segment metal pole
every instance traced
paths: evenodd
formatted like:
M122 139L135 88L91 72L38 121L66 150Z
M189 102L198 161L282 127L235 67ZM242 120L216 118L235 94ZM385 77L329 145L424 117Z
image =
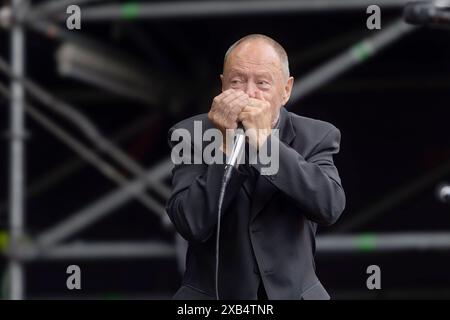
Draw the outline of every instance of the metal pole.
M322 0L304 1L294 0L262 1L247 0L243 1L177 1L150 3L134 3L96 5L83 9L82 17L83 21L95 22L132 19L159 19L205 17L248 15L292 13L301 12L317 12L347 10L359 10L367 8L370 5L374 4L372 0ZM407 0L379 0L375 3L384 9L399 9L409 1ZM65 11L54 15L59 19L66 19Z
M27 183L27 188L25 197L25 201L31 199L40 195L67 178L69 176L76 173L76 172L84 167L88 164L84 159L75 156L62 164L47 172L44 172L34 181ZM158 119L148 116L141 119L139 119L128 124L112 137L112 141L116 143L121 143L128 140L132 136L144 128ZM0 219L8 210L9 202L6 200L0 203ZM94 147L93 151L98 153L98 149Z
M396 206L415 196L420 192L436 183L450 172L450 159L440 166L406 183L397 189L388 191L385 196L354 215L352 219L335 227L333 232L340 233L344 233L349 232L353 229L360 227L366 224L370 221L386 212Z
M44 16L50 15L53 13L60 11L65 11L68 6L72 5L76 5L80 6L94 2L101 2L99 1L105 2L105 0L49 0L45 2L37 5L33 7L29 14L27 18L38 19Z
M418 251L437 250L450 251L450 232L422 233L406 232L404 233L371 233L352 235L338 235L334 236L330 235L317 237L317 251L321 253L364 253L383 252L388 253L393 252L413 250Z
M450 253L450 232L444 232L431 233L424 232L395 232L391 233L365 233L350 235L341 235L335 236L331 235L319 236L316 240L317 253L326 255L340 253L357 255L378 253L389 254L406 251L417 251L421 252L438 251L445 253ZM149 240L141 242L133 242L125 241L108 243L104 242L79 242L68 244L49 246L24 245L18 248L16 255L25 262L44 260L75 259L87 259L91 260L102 259L126 259L149 258L172 258L178 255L176 244ZM182 247L182 251L187 250Z
M116 183L120 186L125 184L127 182L127 178L111 165L105 161L93 151L80 142L61 127L47 117L31 105L25 103L26 112L36 121L39 123L56 137L76 152L84 159L95 167L104 175ZM155 200L145 193L145 189L142 193L136 194L136 198L148 209L162 218L165 214L165 208ZM0 83L0 93L2 93L8 97L9 95L6 88Z
M25 262L40 260L82 259L91 260L116 259L124 259L157 258L174 258L176 255L176 250L174 244L157 241L133 242L122 241L120 242L81 242L52 246L53 247L37 248L32 246L28 247L24 247L19 251L19 255Z
M360 64L376 54L381 50L393 43L417 28L407 24L400 18L382 30L371 36L357 43L331 60L309 74L301 78L299 82L293 87L290 99L291 105L308 95L343 73Z
M21 23L15 23L11 31L11 49L12 73L14 76L11 82L11 89L12 93L10 119L10 190L10 204L9 221L11 248L16 248L23 235L24 217L24 144L25 133L24 124L24 88L22 83L17 79L23 77L25 60L24 53L24 32ZM22 263L13 255L10 259L9 264L9 274L10 278L9 289L9 298L13 300L21 300L24 296L24 275ZM23 3L22 0L12 0L12 12L17 15Z
M36 244L41 247L51 246L69 237L97 221L128 201L138 193L147 187L149 183L154 183L161 180L168 175L173 167L173 162L169 159L165 159L153 167L140 177L111 192L83 209L73 214L67 219L50 229L41 233L36 239ZM170 223L166 217L168 223Z
M46 91L34 82L22 76L19 80L33 97L40 101L43 105L54 111L76 125L84 135L92 141L101 152L107 153L114 159L138 177L145 175L145 169L101 133L97 128L94 123L89 120L86 116L71 105L59 99ZM164 198L170 197L170 189L161 182L152 180L147 186L151 188ZM12 75L10 68L6 62L0 56L0 70L8 75Z

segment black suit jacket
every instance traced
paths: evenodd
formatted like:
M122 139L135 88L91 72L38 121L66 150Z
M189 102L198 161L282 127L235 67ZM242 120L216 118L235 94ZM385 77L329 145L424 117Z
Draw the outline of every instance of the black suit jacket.
M254 190L250 193L243 186L249 176L243 165L234 171L224 199L220 238L219 291L220 299L256 299L259 282L263 283L269 299L330 299L316 275L314 259L317 224L331 225L338 219L345 207L345 196L337 170L333 162L333 155L339 151L340 131L329 123L299 116L289 112L283 107L280 111L279 138L280 163L278 172L270 176L258 175ZM173 192L167 204L166 210L176 229L189 243L186 259L186 269L181 286L175 295L174 299L215 299L214 279L215 271L215 241L217 218L217 204L224 168L222 164L181 164L174 167L172 180ZM169 142L174 129L183 128L193 134L195 121L202 121L203 131L214 127L205 114L200 114L177 124L169 130ZM254 164L254 168L260 173L260 165Z

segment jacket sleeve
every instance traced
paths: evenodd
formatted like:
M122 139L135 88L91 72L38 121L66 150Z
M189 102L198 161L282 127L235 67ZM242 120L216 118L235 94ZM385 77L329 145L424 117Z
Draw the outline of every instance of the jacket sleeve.
M334 164L333 159L333 155L338 153L340 144L340 131L333 126L322 138L306 159L293 148L274 137L267 140L267 143L279 143L279 163L278 172L272 175L263 176L276 186L276 188L293 200L296 205L303 209L307 218L317 223L324 225L330 225L335 223L345 208L345 195L337 169ZM259 163L255 165L259 171L262 167Z
M166 210L172 222L177 230L187 241L196 242L204 242L214 233L217 222L218 214L218 202L225 166L224 164L184 164L175 165L172 171L172 186L173 190L166 206ZM243 182L247 176L244 172L233 168L232 176L227 187L222 206L222 214L226 211L233 199L239 191ZM169 139L169 144L172 149L174 144ZM168 136L171 136L171 129Z

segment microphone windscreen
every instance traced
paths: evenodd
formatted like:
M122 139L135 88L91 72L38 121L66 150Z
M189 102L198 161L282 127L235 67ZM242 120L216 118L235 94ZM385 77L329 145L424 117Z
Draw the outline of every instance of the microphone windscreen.
M408 3L405 7L403 11L403 17L406 22L415 25L423 25L431 22L431 11L433 10L433 6L429 3L422 3L414 2L412 3Z

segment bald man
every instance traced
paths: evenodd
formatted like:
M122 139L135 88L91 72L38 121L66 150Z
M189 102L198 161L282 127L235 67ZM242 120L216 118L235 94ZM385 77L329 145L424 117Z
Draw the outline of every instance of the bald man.
M169 144L174 148L173 133L179 129L193 134L196 122L201 122L203 130L218 129L221 134L220 148L221 156L226 159L231 153L229 132L242 124L247 134L246 145L257 153L276 144L278 148L278 171L269 175L263 175L261 162L246 162L234 168L223 202L220 227L219 270L217 288L215 284L217 207L222 178L225 167L224 163L176 164L172 173L173 191L165 209L180 235L188 241L185 272L181 286L173 299L216 299L216 291L220 299L330 299L329 295L316 275L314 259L315 249L315 237L318 225L330 225L336 222L345 208L345 196L339 175L333 161L333 155L339 152L340 133L337 128L326 122L299 116L289 112L284 107L289 99L294 81L289 72L288 57L281 45L267 36L255 34L244 37L233 44L225 54L223 73L220 77L222 82L222 92L213 99L209 113L201 114L185 120L172 127L169 132Z

